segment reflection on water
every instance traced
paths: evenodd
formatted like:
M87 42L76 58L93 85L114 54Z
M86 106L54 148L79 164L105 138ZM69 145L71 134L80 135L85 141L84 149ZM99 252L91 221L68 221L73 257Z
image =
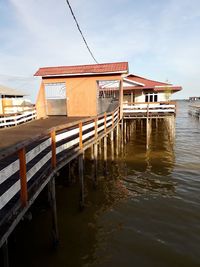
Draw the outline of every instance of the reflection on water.
M159 121L156 125L152 123L152 132L150 141L150 145L148 150L146 150L146 140L145 125L139 126L135 129L137 130L132 134L131 139L129 143L125 148L125 156L124 160L126 163L127 175L123 179L128 190L132 192L132 195L149 194L173 195L176 183L172 180L170 175L173 169L175 159L173 145L169 143L169 137L167 132L163 121Z
M137 126L137 131L132 134L131 139L125 147L123 152L115 162L108 161L108 168L105 175L104 162L99 160L98 177L98 185L94 190L92 175L93 167L88 153L86 154L85 167L85 187L86 207L83 213L79 211L78 206L79 192L76 163L72 166L74 177L71 183L67 183L67 170L63 169L62 173L57 179L57 202L60 239L60 247L55 251L50 248L51 217L48 209L39 202L32 208L33 218L31 222L23 221L11 239L11 266L28 266L32 267L49 266L82 266L86 267L146 266L150 267L159 266L191 266L200 266L199 252L200 248L200 204L199 200L200 190L199 176L200 170L199 160L200 142L200 123L187 115L187 103L180 102L178 116L176 122L176 137L173 147L168 141L167 133L163 123L159 122L158 127L153 126L149 150L146 151L146 140L145 129Z

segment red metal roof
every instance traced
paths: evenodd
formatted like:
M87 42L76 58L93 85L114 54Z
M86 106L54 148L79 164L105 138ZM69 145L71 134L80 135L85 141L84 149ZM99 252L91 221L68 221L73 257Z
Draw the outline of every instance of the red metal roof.
M144 87L148 87L161 86L170 85L172 84L161 82L160 82L152 80L142 77L131 74L126 77L126 78L131 80L132 81L133 81L144 84L146 86Z
M120 73L128 73L128 62L119 62L115 63L108 63L100 64L84 65L68 66L48 67L41 68L33 75L36 76L43 76L41 77L48 76L57 76L84 75L104 74L106 74L113 73L111 74Z
M150 89L156 91L166 91L168 89L175 92L175 91L179 91L183 89L182 88L181 86L173 86L172 84L168 83L160 82L152 80L142 77L135 75L131 74L127 76L126 79L131 80L133 82L140 83L144 85L138 85L133 88L136 89L146 89L146 90Z

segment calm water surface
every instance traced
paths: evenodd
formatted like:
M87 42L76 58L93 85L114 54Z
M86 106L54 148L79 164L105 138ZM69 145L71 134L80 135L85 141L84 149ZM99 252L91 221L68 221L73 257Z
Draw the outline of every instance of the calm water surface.
M145 131L139 127L126 146L124 152L115 163L108 162L108 171L106 175L103 171L103 163L99 161L98 185L96 191L92 186L91 163L86 159L85 173L86 183L85 191L86 197L86 209L81 213L78 208L79 189L76 181L69 186L66 182L67 170L63 170L61 177L57 177L57 203L60 240L60 244L58 250L53 250L50 245L51 217L49 210L40 203L35 205L32 210L33 218L31 222L25 221L21 223L11 238L10 250L11 266L48 267L80 266L89 267L146 266L150 267L161 266L200 266L200 125L199 121L188 116L187 103L179 101L178 115L176 121L176 135L173 146L169 144L167 133L163 125L153 129L150 148L147 152L145 146ZM74 179L76 180L76 165L74 171Z

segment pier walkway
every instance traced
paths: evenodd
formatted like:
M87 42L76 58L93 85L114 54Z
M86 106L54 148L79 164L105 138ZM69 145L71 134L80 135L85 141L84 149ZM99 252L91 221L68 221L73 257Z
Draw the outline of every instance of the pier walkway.
M10 149L14 150L14 149L16 145L16 149L21 143L21 145L26 144L34 139L36 139L40 137L40 136L52 131L53 128L59 129L59 126L66 127L70 127L70 125L74 123L79 123L77 122L82 121L87 118L85 117L76 117L56 116L52 116L45 119L41 119L32 121L25 124L22 124L12 128L6 128L0 129L0 155L9 151L7 150Z

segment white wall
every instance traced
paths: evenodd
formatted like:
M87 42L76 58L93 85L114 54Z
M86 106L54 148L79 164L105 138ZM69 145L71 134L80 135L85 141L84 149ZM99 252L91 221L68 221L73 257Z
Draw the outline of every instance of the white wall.
M158 95L158 99L157 102L159 102L166 101L171 99L171 95L169 95L169 99L168 100L168 95L164 92L158 92L157 95ZM141 94L136 94L135 97L135 102L145 102L145 94L143 93L139 93Z
M2 107L2 99L0 97L0 114L4 113L3 112Z
M139 94L135 94L135 102L138 102L136 103L141 102L145 102L145 94L143 94L143 92Z
M171 95L168 95L164 92L159 92L158 95L158 102L167 101L171 99Z

